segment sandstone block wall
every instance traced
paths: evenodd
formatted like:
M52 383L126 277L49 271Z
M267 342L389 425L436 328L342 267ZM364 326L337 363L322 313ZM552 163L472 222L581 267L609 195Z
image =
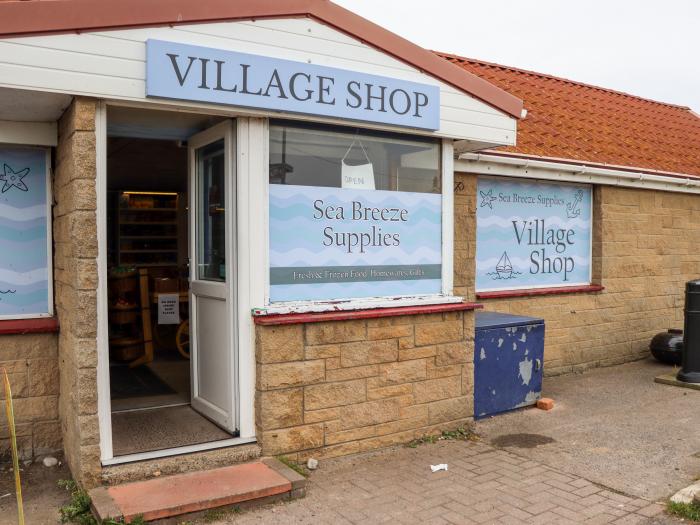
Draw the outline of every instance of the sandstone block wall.
M473 312L462 312L290 325L256 327L257 390L256 395L256 422L258 439L266 455L288 455L301 459L308 457L330 457L381 448L463 425L469 422L473 413Z
M61 326L58 341L58 354L60 382L59 411L66 459L74 477L88 487L98 484L100 471L96 373L97 357L96 337L97 333L97 261L95 126L96 101L77 97L59 120L59 141L56 151L56 162L54 182L54 267L56 310Z
M7 370L12 390L18 450L22 459L28 459L37 456L61 451L62 445L58 414L59 382L57 360L57 334L52 334L0 335L0 367ZM0 384L0 399L3 405L0 411L0 458L9 457L10 451L9 431L4 408L5 390Z
M700 196L598 185L594 194L593 282L605 286L604 292L567 294L536 297L479 300L489 310L544 318L546 323L545 373L551 375L581 370L592 367L610 365L642 358L648 355L648 344L654 334L672 327L683 328L684 282L700 276ZM455 292L474 300L474 257L476 249L476 175L456 174L455 181L462 182L455 197Z

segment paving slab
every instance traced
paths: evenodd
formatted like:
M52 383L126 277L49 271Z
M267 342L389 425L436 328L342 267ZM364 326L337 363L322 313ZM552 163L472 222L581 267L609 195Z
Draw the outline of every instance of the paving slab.
M273 468L263 461L255 462L208 470L155 478L149 480L93 489L90 494L95 512L100 519L123 516L127 523L137 516L141 516L147 521L167 518L269 497L292 492L293 482L283 475L285 467Z
M491 524L639 523L646 525L668 525L682 523L664 513L664 505L618 492L513 452L495 448L484 442L441 441L412 448L397 447L383 451L321 461L319 469L313 472L307 481L305 498L230 515L213 523L219 524L252 525L304 524L308 525L351 524ZM448 463L448 470L432 473L430 465Z
M674 368L649 359L617 366L590 370L585 373L544 378L543 395L555 399L554 409L547 412L535 409L526 409L482 420L476 424L476 431L489 443L628 494L653 500L664 500L680 489L692 483L700 473L700 391L660 384L654 380L658 375L672 373Z

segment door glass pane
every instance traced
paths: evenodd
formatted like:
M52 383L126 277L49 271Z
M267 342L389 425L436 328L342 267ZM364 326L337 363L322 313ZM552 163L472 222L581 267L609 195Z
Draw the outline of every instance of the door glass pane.
M218 281L222 282L226 280L225 207L225 145L224 138L196 150L197 192L197 278L201 280Z

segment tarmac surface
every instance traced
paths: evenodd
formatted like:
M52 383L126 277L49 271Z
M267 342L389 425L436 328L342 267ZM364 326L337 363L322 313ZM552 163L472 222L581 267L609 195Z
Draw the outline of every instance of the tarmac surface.
M678 490L692 483L700 474L700 391L654 383L654 377L674 368L650 359L607 368L593 369L581 374L544 378L543 396L553 398L556 406L549 412L533 409L521 410L477 421L476 430L484 442L628 494L656 501L670 497Z

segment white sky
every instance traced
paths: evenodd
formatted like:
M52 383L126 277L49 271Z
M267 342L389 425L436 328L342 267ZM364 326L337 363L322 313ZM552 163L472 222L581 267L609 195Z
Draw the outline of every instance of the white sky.
M332 0L344 7L423 47L555 75L656 100L689 106L700 114L700 0L533 0Z

